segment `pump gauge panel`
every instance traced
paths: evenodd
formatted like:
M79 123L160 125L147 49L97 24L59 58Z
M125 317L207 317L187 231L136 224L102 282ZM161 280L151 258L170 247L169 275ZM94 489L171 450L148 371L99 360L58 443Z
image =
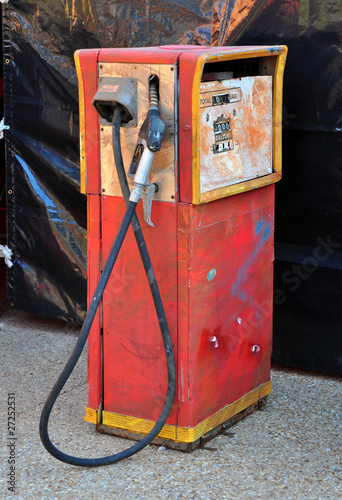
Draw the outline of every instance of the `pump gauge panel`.
M227 80L202 82L200 86L199 113L200 121L199 139L200 149L199 155L200 169L200 191L204 193L266 175L272 173L272 76L262 76L246 77Z

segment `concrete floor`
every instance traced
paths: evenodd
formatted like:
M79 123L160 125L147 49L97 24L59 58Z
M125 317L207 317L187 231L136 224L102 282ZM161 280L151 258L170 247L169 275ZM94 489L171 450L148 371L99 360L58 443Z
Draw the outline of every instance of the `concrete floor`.
M206 499L295 499L342 499L341 428L341 378L274 366L272 373L273 391L264 410L254 413L230 429L231 436L218 436L207 445L211 449L200 449L190 454L149 446L134 457L115 465L93 469L70 466L58 461L47 453L40 442L38 428L42 406L72 349L79 332L78 327L12 310L6 305L3 288L0 292L1 364L1 418L3 446L0 486L0 498L37 499L41 500L98 498L105 499ZM128 447L129 441L96 433L94 427L82 419L87 401L86 359L84 354L57 402L51 418L50 430L54 443L68 453L89 457L110 454ZM8 434L8 393L15 393L16 416L15 441L15 492L8 491L7 475L10 471L8 462L10 438Z

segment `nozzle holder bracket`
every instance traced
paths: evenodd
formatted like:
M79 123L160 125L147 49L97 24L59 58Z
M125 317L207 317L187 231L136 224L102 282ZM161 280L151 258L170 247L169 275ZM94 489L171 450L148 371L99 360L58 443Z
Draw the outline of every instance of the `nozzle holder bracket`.
M115 77L101 77L99 80L99 87L92 101L92 103L100 116L100 125L108 125L112 123L114 108L116 104L120 104L123 108L122 120L121 125L125 127L137 127L137 81L135 78Z

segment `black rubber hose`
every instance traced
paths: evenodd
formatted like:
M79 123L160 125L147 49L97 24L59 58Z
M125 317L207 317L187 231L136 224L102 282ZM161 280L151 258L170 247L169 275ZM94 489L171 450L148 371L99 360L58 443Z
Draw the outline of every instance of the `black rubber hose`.
M165 314L157 284L154 275L148 253L135 212L136 204L129 201L125 215L103 271L90 305L78 339L74 349L69 359L45 403L40 420L40 436L43 444L49 453L59 460L72 465L85 466L100 466L115 463L131 456L150 444L164 426L171 409L175 393L175 366L172 346ZM166 355L168 376L168 386L164 406L158 419L149 433L137 443L128 449L110 456L91 459L72 456L60 451L51 441L48 432L48 422L52 409L57 398L74 368L81 354L85 344L98 307L107 283L131 221L150 286L161 330ZM118 121L114 119L113 128L118 127L119 144L121 165L117 166L118 174L122 179L122 170L127 183L122 160L120 142L121 109L119 107L114 116ZM127 184L128 194L129 189Z

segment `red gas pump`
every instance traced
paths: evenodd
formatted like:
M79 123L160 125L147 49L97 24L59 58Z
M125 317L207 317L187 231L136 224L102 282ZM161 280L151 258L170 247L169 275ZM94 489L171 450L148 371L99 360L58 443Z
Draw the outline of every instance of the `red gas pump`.
M262 47L215 47L170 46L157 48L82 50L75 55L79 84L81 143L81 186L88 198L88 295L92 324L88 344L89 399L85 418L100 431L134 439L145 436L164 418L154 442L189 451L255 409L271 391L270 368L272 319L274 184L281 176L282 80L287 50L285 46ZM142 224L155 275L143 255L132 208L133 228L128 230L111 276L106 270L116 234L128 228L130 207L132 203ZM94 310L93 301L100 303L98 281L108 273L100 310ZM158 282L165 313L160 308L159 299L152 298L147 285L153 286ZM159 328L167 319L172 347L163 332L164 348ZM123 164L128 174L131 194L127 187Z

